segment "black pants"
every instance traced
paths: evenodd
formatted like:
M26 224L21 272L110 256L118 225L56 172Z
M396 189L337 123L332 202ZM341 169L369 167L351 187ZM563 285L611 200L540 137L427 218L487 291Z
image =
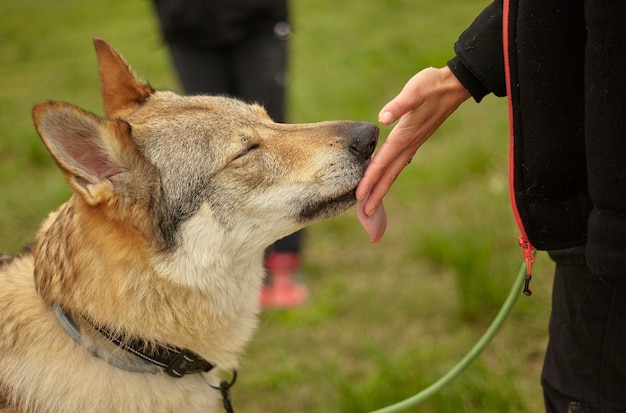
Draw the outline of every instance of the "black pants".
M547 413L607 413L626 412L626 277L594 275L587 269L584 247L566 250L554 251L549 254L556 263L551 316L549 329L550 335L542 376L546 409Z
M276 122L285 122L285 90L287 59L287 40L276 37L273 33L269 32L250 37L237 44L209 49L193 49L183 44L169 43L169 47L175 68L186 93L193 94L228 95L248 101L261 103Z
M249 37L238 44L211 49L193 49L184 44L168 43L173 63L183 87L188 94L226 95L262 104L275 122L285 122L285 89L287 65L287 40L283 37L277 37L272 31ZM302 230L276 242L272 248L277 251L299 252L302 241Z

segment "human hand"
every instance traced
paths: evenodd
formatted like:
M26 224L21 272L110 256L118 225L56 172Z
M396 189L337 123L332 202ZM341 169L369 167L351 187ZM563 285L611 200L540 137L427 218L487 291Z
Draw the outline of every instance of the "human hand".
M447 66L442 68L428 68L419 72L410 79L399 94L382 108L379 114L379 122L387 126L399 119L398 124L394 127L368 167L356 190L357 202L357 213L361 222L369 233L381 232L381 228L372 228L372 220L368 220L379 206L383 198L404 167L409 163L418 149L437 129L443 122L462 103L470 97L469 93L453 74ZM380 216L375 217L377 222L383 222Z

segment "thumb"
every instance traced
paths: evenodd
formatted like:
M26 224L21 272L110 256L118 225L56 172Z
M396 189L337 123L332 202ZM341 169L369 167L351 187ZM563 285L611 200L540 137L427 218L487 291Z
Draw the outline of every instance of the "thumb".
M429 86L440 74L440 69L428 68L419 72L409 79L397 96L387 103L381 110L378 117L380 123L386 126L394 122L407 113L419 106L424 102L424 95L425 89L428 90Z
M384 106L379 113L378 118L379 122L384 125L387 126L391 124L416 107L421 103L421 99L418 94L412 90L412 82L414 82L413 77L403 88L397 96L395 97Z
M378 115L378 121L383 125L387 126L393 123L403 115L404 111L402 106L399 102L399 96L398 96L386 104L380 111Z

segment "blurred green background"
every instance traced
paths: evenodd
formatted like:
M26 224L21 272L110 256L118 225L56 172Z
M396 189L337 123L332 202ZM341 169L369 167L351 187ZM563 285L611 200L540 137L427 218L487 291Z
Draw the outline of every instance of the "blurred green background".
M489 96L479 105L471 101L464 104L417 154L386 198L389 226L381 245L370 245L353 211L308 228L302 267L313 298L306 306L295 310L263 312L260 328L242 362L239 381L233 390L233 404L239 412L367 412L411 396L440 377L461 358L486 329L507 294L522 259L508 197L508 120L505 100ZM69 188L36 135L29 115L34 102L47 99L67 101L101 115L102 111L92 38L99 35L114 45L140 75L156 87L181 91L160 36L149 0L104 0L97 2L78 0L24 0L0 2L0 251L18 252L31 240L41 220L69 196ZM408 78L423 67L443 65L452 56L454 40L488 2L484 0L395 0L373 1L295 0L291 3L294 32L290 53L289 122L309 122L343 118L376 122L377 111L400 90ZM506 325L480 359L446 389L413 410L423 412L537 412L543 409L539 376L546 341L552 269L546 254L540 253L535 268L532 298L521 297ZM391 128L381 128L382 140Z

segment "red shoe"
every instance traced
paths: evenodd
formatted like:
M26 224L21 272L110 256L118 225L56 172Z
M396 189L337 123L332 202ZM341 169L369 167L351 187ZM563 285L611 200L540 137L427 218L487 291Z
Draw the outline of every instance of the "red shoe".
M265 267L268 271L267 276L260 295L260 305L262 309L273 308L293 308L302 305L308 298L309 293L307 287L298 279L300 275L299 268L299 260L297 254L292 252L271 252L265 259Z

